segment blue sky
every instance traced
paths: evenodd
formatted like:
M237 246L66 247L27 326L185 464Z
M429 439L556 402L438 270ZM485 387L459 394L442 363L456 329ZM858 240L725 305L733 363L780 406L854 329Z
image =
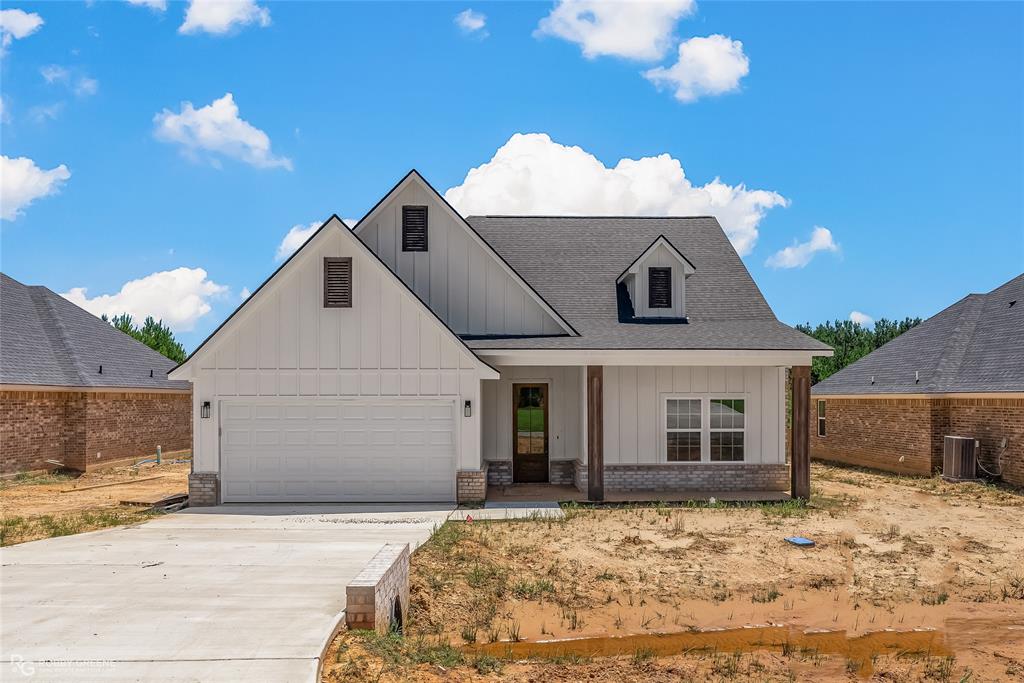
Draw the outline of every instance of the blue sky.
M854 310L873 317L929 316L970 292L987 291L1024 270L1024 5L1017 3L688 3L682 0L651 14L624 17L584 3L240 3L226 16L215 8L151 0L152 7L121 2L4 3L0 146L4 158L0 266L18 280L76 294L92 311L114 306L164 314L190 350L273 271L284 235L334 214L357 219L413 166L465 212L717 213L779 318L790 323L849 317ZM537 177L521 196L509 196L510 178ZM624 166L618 160L668 156ZM468 170L483 165L478 178L466 183Z

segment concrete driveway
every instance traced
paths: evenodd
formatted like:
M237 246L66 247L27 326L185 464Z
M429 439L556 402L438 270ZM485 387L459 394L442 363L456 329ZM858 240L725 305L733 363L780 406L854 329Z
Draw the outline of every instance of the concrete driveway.
M345 606L345 586L385 542L409 542L414 548L451 514L452 506L436 505L230 505L182 511L142 525L27 543L1 550L0 602L0 680L209 681L314 681L319 657Z

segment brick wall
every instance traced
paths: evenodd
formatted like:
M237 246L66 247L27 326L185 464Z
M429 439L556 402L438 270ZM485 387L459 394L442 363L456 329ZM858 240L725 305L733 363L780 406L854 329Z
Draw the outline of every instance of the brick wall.
M409 600L410 545L406 544L386 544L346 588L346 624L351 629L375 630L382 634L394 629L401 631L404 626Z
M68 469L82 470L115 460L152 455L159 444L168 452L191 448L191 394L107 392L4 391L0 395L0 474L56 468L46 460L60 461Z
M512 460L493 460L487 462L488 467L487 472L487 484L491 486L512 485Z
M937 403L948 413L949 427L947 434L972 437L980 441L979 461L987 470L997 471L997 461L1001 455L1003 480L1016 486L1024 487L1024 399L940 399ZM1001 448L1002 438L1006 438L1006 448Z
M790 467L786 464L720 463L688 463L682 464L604 465L604 487L606 492L641 491L721 492L728 491L787 491L790 485ZM575 461L574 484L579 491L587 491L588 479L587 466L581 461Z
M460 503L472 503L484 501L486 497L487 479L487 468L480 470L459 470L456 475L457 495L457 501Z
M217 505L219 501L219 475L215 472L192 472L189 476L189 507L204 507Z
M858 465L902 473L928 475L941 466L941 445L937 453L933 441L933 415L931 401L927 399L902 399L890 398L868 399L826 398L826 437L818 437L817 402L821 397L811 396L810 450L812 458Z
M811 397L811 455L816 459L842 462L896 472L927 475L942 470L943 436L950 435L974 437L981 442L980 462L994 472L1001 449L1004 481L1024 487L1024 399L1005 398L937 398L933 399L865 398ZM826 437L817 436L816 402L820 398L826 401ZM1004 436L1007 440L1007 448L999 449Z

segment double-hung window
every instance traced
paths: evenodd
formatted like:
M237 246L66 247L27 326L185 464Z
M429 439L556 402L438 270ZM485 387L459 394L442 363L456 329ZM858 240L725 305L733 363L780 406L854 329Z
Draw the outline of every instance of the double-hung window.
M667 462L744 462L745 458L746 401L742 398L708 397L673 397L665 397L665 457Z
M666 424L667 458L668 462L699 462L701 458L702 424L702 408L700 399L680 398L671 398L666 400Z
M713 398L709 400L710 414L709 426L710 432L710 461L715 462L742 462L744 458L745 414L745 401L741 399L731 399Z

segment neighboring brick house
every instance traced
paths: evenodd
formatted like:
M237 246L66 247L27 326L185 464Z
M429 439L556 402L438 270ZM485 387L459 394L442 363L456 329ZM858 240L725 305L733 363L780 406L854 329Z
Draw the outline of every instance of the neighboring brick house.
M188 382L167 380L167 374L176 363L44 287L24 285L0 273L0 475L59 468L83 471L101 464L154 454L159 444L166 453L191 448L191 390Z
M900 472L926 474L941 470L944 435L972 437L980 442L979 462L983 470L1000 476L1008 483L1024 487L1024 273L988 293L970 295L812 388L811 415L811 457Z

